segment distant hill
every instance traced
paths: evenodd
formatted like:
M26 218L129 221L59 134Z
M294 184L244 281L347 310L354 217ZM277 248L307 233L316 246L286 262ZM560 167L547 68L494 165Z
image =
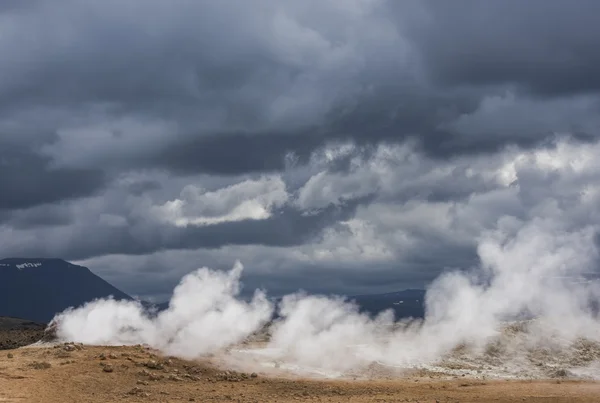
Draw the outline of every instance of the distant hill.
M426 290L418 289L408 289L403 291L380 294L360 295L349 297L350 300L354 300L363 312L375 315L388 309L392 309L397 319L406 318L423 318L425 313L425 308L424 303Z
M61 259L35 258L9 258L0 260L0 316L14 317L36 322L47 323L58 313L69 307L78 306L95 299L112 296L116 299L132 300L132 298L93 273L86 267L75 265Z

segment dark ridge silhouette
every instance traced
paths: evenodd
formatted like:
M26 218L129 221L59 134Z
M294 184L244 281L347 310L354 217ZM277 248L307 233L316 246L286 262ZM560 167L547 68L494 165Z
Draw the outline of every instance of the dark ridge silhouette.
M35 322L28 320L18 318L10 317L0 317L0 331L9 330L24 330L33 329L40 330L38 329L44 330L46 326L45 324Z
M419 289L408 289L403 291L380 294L360 295L349 297L349 300L353 300L359 306L360 311L374 315L389 309L393 310L394 314L397 319L408 318L423 318L425 313L425 308L424 303L426 291Z
M70 307L76 307L92 300L111 296L118 300L133 300L130 296L116 288L98 276L92 273L88 268L70 263L61 259L39 258L9 258L0 260L0 316L19 318L40 323L48 323L58 313Z

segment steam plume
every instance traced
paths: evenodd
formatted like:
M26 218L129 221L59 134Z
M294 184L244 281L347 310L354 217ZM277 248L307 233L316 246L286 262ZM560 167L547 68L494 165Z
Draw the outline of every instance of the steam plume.
M67 310L56 317L53 321L58 325L57 336L62 339L91 344L106 344L113 345L145 343L170 354L188 358L200 356L241 341L249 334L257 330L270 319L273 308L263 292L257 291L252 300L248 303L236 298L240 290L239 280L244 266L237 261L232 270L227 273L202 268L184 277L175 289L168 309L160 313L155 317L150 317L140 303L109 300L98 300L87 304L80 308Z
M592 225L572 232L557 220L535 219L527 223L510 222L501 224L496 231L485 234L478 243L480 266L471 270L445 273L432 283L426 295L426 318L422 321L396 323L390 311L373 318L359 312L356 306L342 299L298 294L286 296L279 305L279 318L271 328L270 342L262 352L264 359L289 363L298 366L342 373L376 363L393 366L410 366L435 362L461 344L481 349L500 335L499 330L504 321L526 317L539 318L526 341L531 345L545 343L544 335L550 332L567 345L582 337L598 340L600 325L589 301L598 300L599 290L595 282L577 284L562 280L591 270L598 258L594 240L597 228ZM213 352L238 343L259 329L272 318L274 308L262 292L257 291L250 303L238 299L242 266L238 261L230 272L224 273L203 268L184 277L175 290L169 309L151 318L138 303L101 300L65 312L55 317L59 338L91 344L121 344L146 343L169 354L190 358Z

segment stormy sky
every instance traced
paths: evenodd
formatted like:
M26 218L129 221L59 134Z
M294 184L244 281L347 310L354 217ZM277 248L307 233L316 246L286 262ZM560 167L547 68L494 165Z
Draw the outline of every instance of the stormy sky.
M59 257L83 264L131 295L163 301L182 275L201 266L228 269L238 258L246 265L243 280L248 288L265 287L272 295L298 290L358 294L424 286L443 270L476 266L478 240L487 231L511 231L533 220L559 220L565 231L600 221L600 24L600 2L593 0L465 1L325 0L279 1L104 0L4 1L0 5L0 257Z

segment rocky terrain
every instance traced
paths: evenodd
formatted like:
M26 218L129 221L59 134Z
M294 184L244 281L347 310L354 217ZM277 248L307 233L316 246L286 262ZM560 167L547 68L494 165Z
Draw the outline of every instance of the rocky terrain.
M238 372L220 368L211 360L189 361L163 356L143 346L123 347L96 347L73 344L60 344L52 346L33 346L3 352L0 356L0 402L207 402L290 402L294 401L319 402L518 402L526 401L549 402L597 402L600 398L600 383L588 381L551 380L525 381L488 381L474 380L467 377L442 377L426 372L409 373L393 379L347 380L314 380L273 374Z

